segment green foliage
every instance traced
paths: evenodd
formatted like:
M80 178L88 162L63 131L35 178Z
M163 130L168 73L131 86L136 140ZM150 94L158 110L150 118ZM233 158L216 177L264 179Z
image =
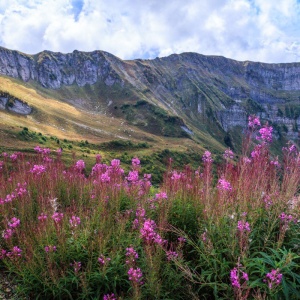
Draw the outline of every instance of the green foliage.
M37 155L27 157L21 154L3 155L0 166L0 198L1 202L0 229L3 237L0 244L1 268L14 275L22 292L32 299L103 299L105 294L114 293L120 299L299 299L300 271L300 233L298 196L300 179L299 154L296 150L283 150L284 158L280 170L271 159L268 144L263 142L255 156L250 154L257 146L249 139L244 156L236 160L213 155L214 163L206 157L200 166L191 166L202 155L191 151L184 153L166 149L141 158L141 167L136 161L129 172L122 169L117 160L104 166L105 160L94 166L92 173L86 170L84 162L73 160L69 167L64 165L60 154L48 154L48 149L41 149ZM135 144L128 141L114 141L104 146L119 149L125 148L120 155L130 165L132 157L126 148L134 148ZM145 170L155 176L163 176L161 188L154 188L143 174ZM142 271L142 281L133 281L128 274L129 268ZM32 134L42 141L44 136L23 128L20 135L27 137ZM83 152L95 146L86 141L80 141ZM127 253L129 247L133 247L138 255L131 257ZM79 145L64 140L63 145ZM53 136L46 142L58 140ZM73 223L76 218L81 219L77 224ZM188 165L178 170L183 163ZM167 171L162 175L164 167Z
M146 149L150 147L150 146L148 143L144 142L139 143L135 143L129 140L114 140L100 144L100 149L107 150L123 150L142 149Z

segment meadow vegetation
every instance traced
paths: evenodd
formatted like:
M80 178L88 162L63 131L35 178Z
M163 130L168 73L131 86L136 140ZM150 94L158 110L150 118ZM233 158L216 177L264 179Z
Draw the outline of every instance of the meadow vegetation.
M300 203L299 199L300 157L296 146L290 143L282 149L282 161L272 156L269 150L272 139L272 128L267 124L261 126L259 119L252 115L249 119L248 132L244 138L242 152L238 157L229 149L224 152L222 164L214 164L215 157L208 151L199 154L199 167L195 169L188 165L181 170L172 162L172 152L164 153L170 157L160 188L154 187L151 182L151 174L141 174L143 159L123 157L131 161L130 170L125 171L116 157L108 163L97 154L91 171L87 171L85 161L76 159L67 167L63 162L60 149L55 153L41 144L34 149L37 154L28 156L19 152L1 154L0 165L0 227L2 234L0 246L0 268L18 282L18 292L32 299L208 299L300 299ZM23 128L22 136L28 138L29 131Z

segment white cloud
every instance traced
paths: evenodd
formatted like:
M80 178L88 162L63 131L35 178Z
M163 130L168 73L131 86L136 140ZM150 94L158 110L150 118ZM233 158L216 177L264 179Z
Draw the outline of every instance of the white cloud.
M103 50L110 52L124 59L141 58L151 58L184 52L196 52L208 55L221 55L238 60L249 60L269 62L283 62L300 61L300 27L299 29L300 4L295 0L181 0L166 1L156 0L54 0L50 1L42 0L0 0L0 45L11 49L15 49L28 53L36 53L45 49L54 51L71 52L76 49L84 51Z

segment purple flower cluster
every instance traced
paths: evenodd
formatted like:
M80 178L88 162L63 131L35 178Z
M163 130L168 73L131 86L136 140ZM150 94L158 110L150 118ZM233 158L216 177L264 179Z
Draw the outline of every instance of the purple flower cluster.
M80 226L81 221L79 217L75 216L72 216L70 220L69 221L69 222L71 226L72 227L74 228L78 226L79 224Z
M260 121L258 117L254 115L252 115L248 117L248 127L253 128L258 127L256 126L261 126L261 125Z
M244 232L246 231L250 232L251 231L250 226L250 224L249 223L242 220L239 220L238 223L237 228L240 232Z
M279 219L283 222L288 223L294 220L294 217L292 215L288 215L283 212L279 215Z
M275 285L279 285L281 283L282 279L282 275L279 271L281 270L277 269L277 270L274 269L270 272L266 274L266 279L264 281L268 283L269 290L270 288L271 290L274 286Z
M127 273L129 277L129 280L140 285L142 285L143 284L142 279L143 275L141 269L139 268L135 268L131 267L128 271Z
M186 238L185 238L181 236L182 237L178 237L179 244L180 243L182 244L186 242Z
M170 261L176 259L178 257L178 253L175 251L168 251L166 252L167 258L167 260Z
M60 223L62 220L64 215L65 214L56 212L52 215L52 219L53 219L55 223Z
M166 193L164 192L159 192L161 193L157 193L155 196L155 199L158 200L168 199L168 197Z
M249 281L249 277L247 273L242 271L242 275L240 279L240 271L239 269L235 267L230 272L230 277L231 283L234 289L235 288L240 289L241 287L241 278L245 282Z
M15 246L14 246L12 250L12 251L6 253L6 256L11 259L15 259L22 256L22 251L19 247Z
M127 180L131 182L135 182L138 181L139 177L138 171L136 170L132 171L131 170L128 174Z
M16 161L18 158L18 154L20 153L15 152L17 153L12 153L14 154L10 155L10 159L13 161Z
M161 245L165 242L164 241L159 234L155 232L156 228L157 227L155 222L153 220L149 219L146 219L141 229L140 230L141 236L143 239L147 244L156 243Z
M36 152L44 155L49 155L51 152L52 151L48 148L43 148L39 146L36 146L34 149Z
M127 259L126 260L126 264L133 264L135 263L137 258L138 258L138 254L133 247L130 247L126 248L126 255Z
M203 156L202 157L202 161L205 163L212 163L213 161L213 160L211 156L211 152L207 151L205 151Z
M5 230L4 230L2 234L2 237L7 240L11 238L14 232L14 230L9 228Z
M255 158L259 158L261 154L262 147L259 143L258 145L256 145L254 149L251 153L251 157L255 159Z
M233 159L234 158L234 154L232 150L231 149L227 149L227 151L226 149L223 155L223 156L226 160Z
M42 222L43 222L47 219L47 215L43 213L42 213L38 216L38 220Z
M81 262L78 262L74 261L74 263L69 264L74 267L73 268L75 273L76 274L80 271L81 267L82 267Z
M57 249L56 246L48 245L47 247L46 245L44 249L46 253L49 253L56 252Z
M76 169L81 172L85 169L85 162L82 160L78 160L75 165L75 169Z
M120 165L120 160L116 159L113 159L111 162L111 166L114 167L119 167Z
M103 300L117 300L117 298L116 298L114 293L110 293L112 294L108 294L104 295Z
M260 136L257 137L258 140L261 140L265 142L272 142L272 135L273 127L266 125L266 126L262 128L259 130Z
M9 223L8 221L8 226L11 228L17 228L20 224L20 220L15 217L13 217L10 221Z
M140 164L140 160L136 157L135 156L132 160L132 166L134 167L138 167Z
M46 172L46 167L42 165L34 165L33 168L30 169L30 172L35 175L40 175Z
M232 187L230 183L231 182L226 181L224 178L222 178L218 180L218 183L217 188L221 191L232 191Z
M99 258L98 256L98 261L100 265L104 266L106 264L110 261L111 261L111 258L107 257L105 257L102 253Z

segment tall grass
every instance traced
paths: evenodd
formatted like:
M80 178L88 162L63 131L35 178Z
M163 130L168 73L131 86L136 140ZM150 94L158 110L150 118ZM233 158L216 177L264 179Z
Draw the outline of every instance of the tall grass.
M47 148L36 147L36 156L27 159L22 153L2 154L0 165L0 223L2 234L0 248L1 268L12 275L18 282L19 292L33 299L45 298L50 299L300 299L300 275L299 202L300 158L298 150L290 143L283 151L283 162L271 157L269 147L272 137L272 129L267 124L261 128L258 118L250 117L249 131L244 140L243 152L238 158L228 149L224 154L224 165L216 167L209 151L203 153L201 165L196 171L187 166L181 171L172 169L171 160L160 190L151 187L151 174L141 175L140 159L132 158L132 170L126 175L118 159L113 159L109 165L103 164L99 155L90 174L86 174L84 161L74 159L73 165L67 168L62 161L60 151L53 153ZM217 178L214 177L213 168L217 168Z

